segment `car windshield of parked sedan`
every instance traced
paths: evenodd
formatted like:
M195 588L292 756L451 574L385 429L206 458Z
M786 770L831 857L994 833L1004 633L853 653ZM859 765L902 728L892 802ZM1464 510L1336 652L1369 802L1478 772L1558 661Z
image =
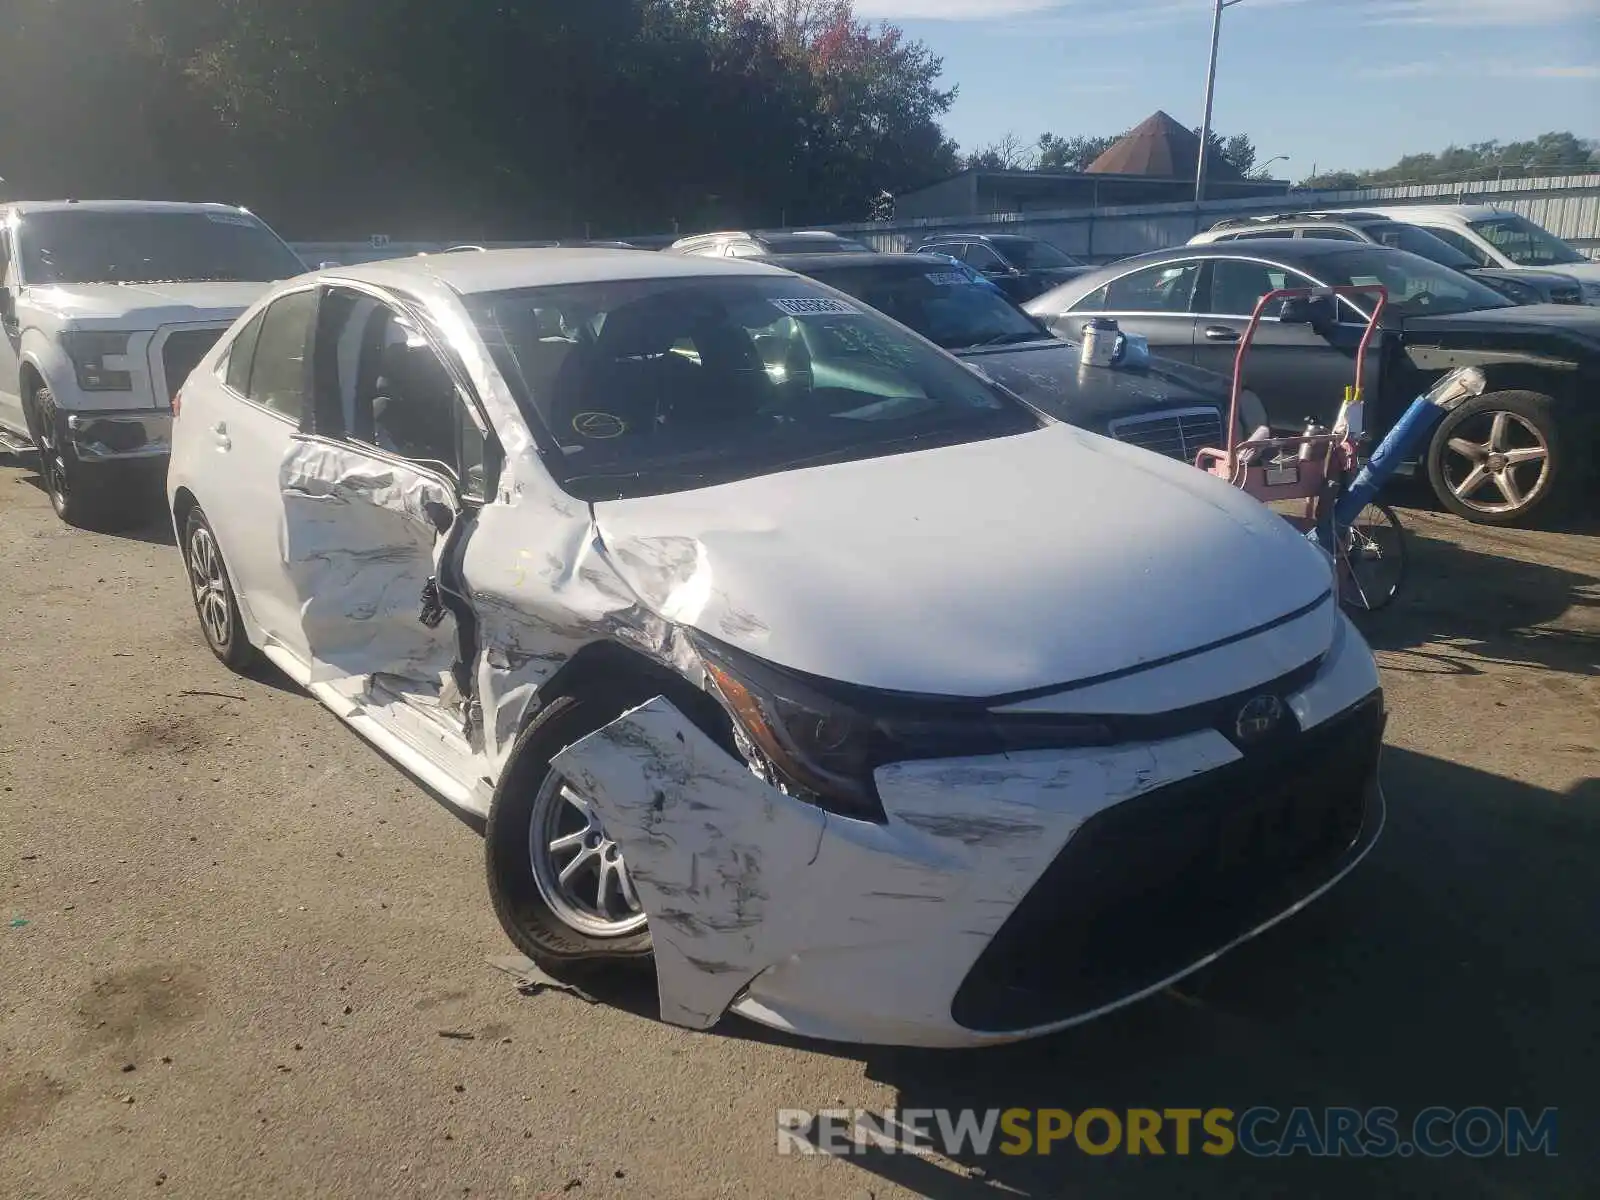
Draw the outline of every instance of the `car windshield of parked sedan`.
M249 214L230 212L95 211L93 210L32 212L23 217L18 231L22 278L30 286L106 283L170 282L269 282L301 275L307 268L277 236Z
M1346 251L1318 258L1313 268L1324 283L1333 286L1382 285L1389 290L1389 310L1403 316L1443 315L1511 306L1512 301L1470 277L1409 252L1376 248Z
M1396 222L1366 226L1365 232L1377 244L1407 251L1451 269L1463 270L1475 268L1478 264L1469 256L1422 229Z
M865 306L798 277L724 277L585 283L470 295L465 303L497 366L532 422L549 434L546 459L568 493L590 501L680 491L812 465L850 461L1028 432L1045 423L1031 410Z
M853 296L946 349L958 350L1056 340L1049 331L987 282L964 267L924 263L909 267L901 263L814 269L808 273L826 284Z
M1566 243L1536 224L1518 215L1508 214L1471 223L1471 228L1518 266L1535 267L1588 262L1584 256Z
M1024 270L1042 270L1079 267L1084 265L1049 243L1029 238L1016 238L998 237L991 239L994 248L1014 265Z

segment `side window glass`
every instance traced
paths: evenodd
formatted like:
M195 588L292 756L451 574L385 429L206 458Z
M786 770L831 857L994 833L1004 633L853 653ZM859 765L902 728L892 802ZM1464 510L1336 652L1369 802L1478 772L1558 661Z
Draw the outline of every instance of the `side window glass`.
M1006 269L1006 265L999 255L991 248L981 243L973 243L968 246L965 256L965 261L976 269L983 272L1002 271Z
M230 389L241 395L248 395L250 374L265 315L264 311L256 315L234 339L229 348L225 362L225 382Z
M1088 294L1070 308L1069 312L1095 312L1104 311L1110 285L1104 285Z
M1467 237L1449 229L1429 227L1425 231L1450 246L1469 256L1479 266L1489 266L1493 265L1487 253Z
M1201 265L1197 262L1175 264L1160 264L1132 273L1112 282L1107 289L1103 308L1109 312L1187 314Z
M2 219L0 219L0 287L6 287L10 282L10 263L9 234Z
M1314 285L1308 278L1283 268L1246 260L1214 259L1210 300L1206 310L1217 315L1250 317L1261 297L1271 291L1289 287L1309 287Z
M1306 229L1302 231L1302 236L1324 240L1332 240L1353 242L1364 241L1359 236L1345 229L1328 227L1324 228Z
M264 313L256 342L246 395L258 403L299 423L303 415L310 389L309 354L318 295L313 289L289 294L273 303Z
M449 369L411 317L369 296L354 300L341 333L337 333L339 397L351 438L428 468L440 469L458 481L468 496L481 496L484 486L485 440Z

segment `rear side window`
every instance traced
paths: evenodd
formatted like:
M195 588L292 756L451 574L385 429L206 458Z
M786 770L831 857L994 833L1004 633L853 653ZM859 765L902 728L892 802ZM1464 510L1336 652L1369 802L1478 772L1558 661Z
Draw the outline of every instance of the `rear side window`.
M316 291L308 290L289 294L276 301L265 311L256 343L247 396L263 406L299 422L305 409L310 388L309 355L317 303Z
M265 312L256 315L234 339L227 353L225 381L229 388L241 395L248 395L250 374Z

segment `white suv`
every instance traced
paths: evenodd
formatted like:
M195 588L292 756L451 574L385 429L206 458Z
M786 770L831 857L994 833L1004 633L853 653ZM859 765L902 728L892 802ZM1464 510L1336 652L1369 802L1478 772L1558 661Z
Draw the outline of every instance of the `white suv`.
M222 332L273 281L302 273L305 265L273 231L246 210L222 205L116 201L61 201L0 204L0 445L17 452L38 448L41 474L59 516L70 523L93 526L121 521L138 514L139 475L160 476L168 454L171 397Z
M1407 205L1362 209L1424 230L1464 253L1482 267L1554 269L1579 281L1585 304L1600 305L1600 263L1590 259L1552 233L1518 213L1485 205Z
M730 1010L799 1034L889 1044L966 1045L1042 1034L1141 997L1295 912L1364 857L1384 822L1376 775L1385 714L1372 654L1338 609L1328 559L1262 504L1187 465L1049 420L889 318L824 285L762 263L614 250L510 250L375 263L284 283L245 316L189 377L176 415L168 495L204 638L233 667L260 652L441 797L486 819L488 881L498 917L517 946L552 970L654 958L664 1019L705 1029Z

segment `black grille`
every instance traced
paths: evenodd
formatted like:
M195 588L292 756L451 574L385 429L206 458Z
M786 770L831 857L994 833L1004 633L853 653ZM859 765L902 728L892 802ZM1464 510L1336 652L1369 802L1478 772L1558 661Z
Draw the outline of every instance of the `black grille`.
M162 349L162 362L169 399L177 393L189 375L220 338L225 331L219 328L175 331L167 336Z
M1214 408L1198 408L1171 412L1144 414L1119 419L1110 423L1109 429L1113 438L1192 465L1200 449L1218 447L1223 444L1222 419L1219 410Z
M1156 985L1291 906L1332 878L1358 845L1376 835L1379 802L1374 782L1386 718L1380 692L1331 721L1215 771L1122 803L1086 821L1012 914L969 973L951 1005L954 1019L968 1029L993 1032L1021 1030L1070 1019Z

